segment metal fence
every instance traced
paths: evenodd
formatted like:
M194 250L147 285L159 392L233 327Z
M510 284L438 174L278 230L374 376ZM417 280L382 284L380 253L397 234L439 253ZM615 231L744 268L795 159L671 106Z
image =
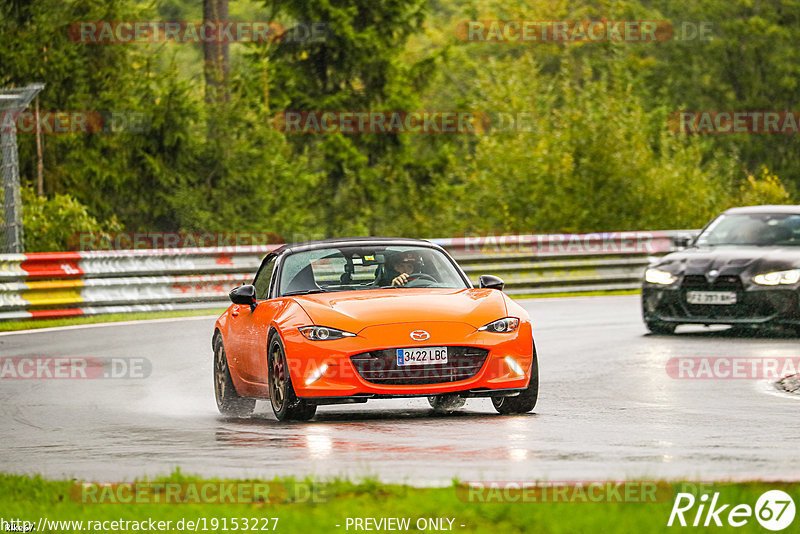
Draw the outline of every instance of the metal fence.
M505 280L507 294L514 295L623 290L640 288L643 270L653 258L673 250L673 238L679 235L687 235L687 231L632 231L582 234L480 236L432 240L450 251L475 284L480 274L496 274Z
M0 320L7 320L169 310L219 308L229 305L227 294L235 286L251 282L263 256L280 245L262 245L213 248L16 254L0 255ZM450 251L475 284L480 274L496 274L506 281L506 294L517 295L637 289L640 285L643 270L652 259L673 250L673 238L688 232L625 232L615 233L468 237L431 239Z
M22 88L0 88L0 180L3 186L0 195L0 252L13 253L22 253L24 249L24 238L22 222L22 206L20 196L20 186L16 131L16 115L25 110L36 95L44 88L44 84L32 84Z

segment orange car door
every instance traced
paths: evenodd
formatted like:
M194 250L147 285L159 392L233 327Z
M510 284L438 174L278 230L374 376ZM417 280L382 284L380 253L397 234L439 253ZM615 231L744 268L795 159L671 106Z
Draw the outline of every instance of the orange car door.
M267 365L266 360L269 327L280 305L276 299L270 299L271 284L275 269L276 261L274 257L267 256L261 266L253 282L256 290L257 307L252 312L249 305L234 305L231 310L229 321L229 337L227 345L232 365L240 377L250 382L266 384Z
M277 300L259 300L256 308L252 313L249 306L235 306L231 313L230 324L230 332L231 346L235 369L240 377L250 382L266 384L266 377L267 365L266 361L269 326L280 305Z

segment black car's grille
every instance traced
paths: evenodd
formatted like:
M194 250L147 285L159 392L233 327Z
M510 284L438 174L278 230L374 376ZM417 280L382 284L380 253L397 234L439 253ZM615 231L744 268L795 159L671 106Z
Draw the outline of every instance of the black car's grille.
M766 318L781 314L792 315L793 310L797 309L797 296L792 292L785 291L781 292L772 292L766 291L759 294L740 293L736 304L730 305L697 305L685 304L685 308L689 316L698 317L725 318L750 318L755 319Z
M722 322L726 319L744 322L748 320L765 321L774 318L782 320L796 321L800 320L800 304L797 292L780 288L764 287L745 291L740 276L720 276L710 284L704 275L686 275L681 282L680 291L654 292L650 290L644 292L646 311L671 320L686 319L690 322L702 323L705 319ZM690 291L731 291L736 293L736 303L724 305L704 305L688 303L686 294Z
M686 291L730 291L737 292L738 304L730 305L703 305L684 303L686 311L688 316L711 317L745 317L753 314L755 310L742 302L743 285L739 276L733 275L720 276L710 282L705 275L686 275L683 280L681 287ZM686 302L684 293L683 302Z
M448 362L444 364L397 366L397 349L392 349L372 351L351 356L351 360L358 373L365 381L378 385L421 385L454 382L468 379L474 377L482 367L488 355L489 350L473 347L448 346Z
M743 289L743 285L740 278L736 275L722 276L717 277L713 282L709 282L705 275L686 275L683 280L681 288L695 290L715 290L738 291Z
M739 303L740 304L715 306L711 305L704 305L686 304L687 316L694 317L727 318L733 318L760 317L770 315L769 313L762 310L758 310L746 305Z

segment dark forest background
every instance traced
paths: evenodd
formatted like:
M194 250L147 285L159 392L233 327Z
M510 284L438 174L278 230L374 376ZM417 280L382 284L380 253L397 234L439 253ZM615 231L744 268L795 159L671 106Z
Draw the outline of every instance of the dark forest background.
M737 204L792 203L800 184L799 135L771 134L686 135L670 131L667 118L674 110L794 110L800 98L800 0L650 0L529 2L470 0L206 0L205 4L188 0L0 0L0 87L45 82L38 104L41 110L105 110L146 118L146 127L94 134L43 135L41 195L38 190L36 136L19 133L27 250L65 250L68 236L78 231L181 232L272 232L288 236L401 235L413 237L439 237L477 232L538 233L699 227L718 211ZM68 27L75 21L204 20L223 8L230 20L273 20L290 29L306 20L326 22L325 40L282 39L267 43L234 43L224 56L197 43L90 44L71 41ZM272 119L285 110L463 110L524 113L533 118L526 129L483 134L281 134ZM461 41L456 33L460 21L493 19L668 20L679 30L683 21L712 28L709 38L680 38L654 43L493 43Z

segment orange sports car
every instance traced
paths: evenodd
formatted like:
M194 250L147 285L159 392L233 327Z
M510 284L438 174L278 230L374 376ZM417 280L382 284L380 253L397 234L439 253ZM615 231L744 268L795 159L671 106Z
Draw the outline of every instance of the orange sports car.
M215 390L217 406L222 414L242 416L252 413L257 399L268 399L278 420L309 420L320 405L366 402L370 398L427 397L435 411L451 411L463 405L467 397L490 397L498 413L506 414L530 412L536 405L538 393L538 364L529 313L503 293L503 280L487 275L480 276L480 288L474 288L463 271L444 249L428 241L392 238L352 238L314 241L283 246L265 257L251 285L238 286L229 293L233 303L217 320L213 337Z

